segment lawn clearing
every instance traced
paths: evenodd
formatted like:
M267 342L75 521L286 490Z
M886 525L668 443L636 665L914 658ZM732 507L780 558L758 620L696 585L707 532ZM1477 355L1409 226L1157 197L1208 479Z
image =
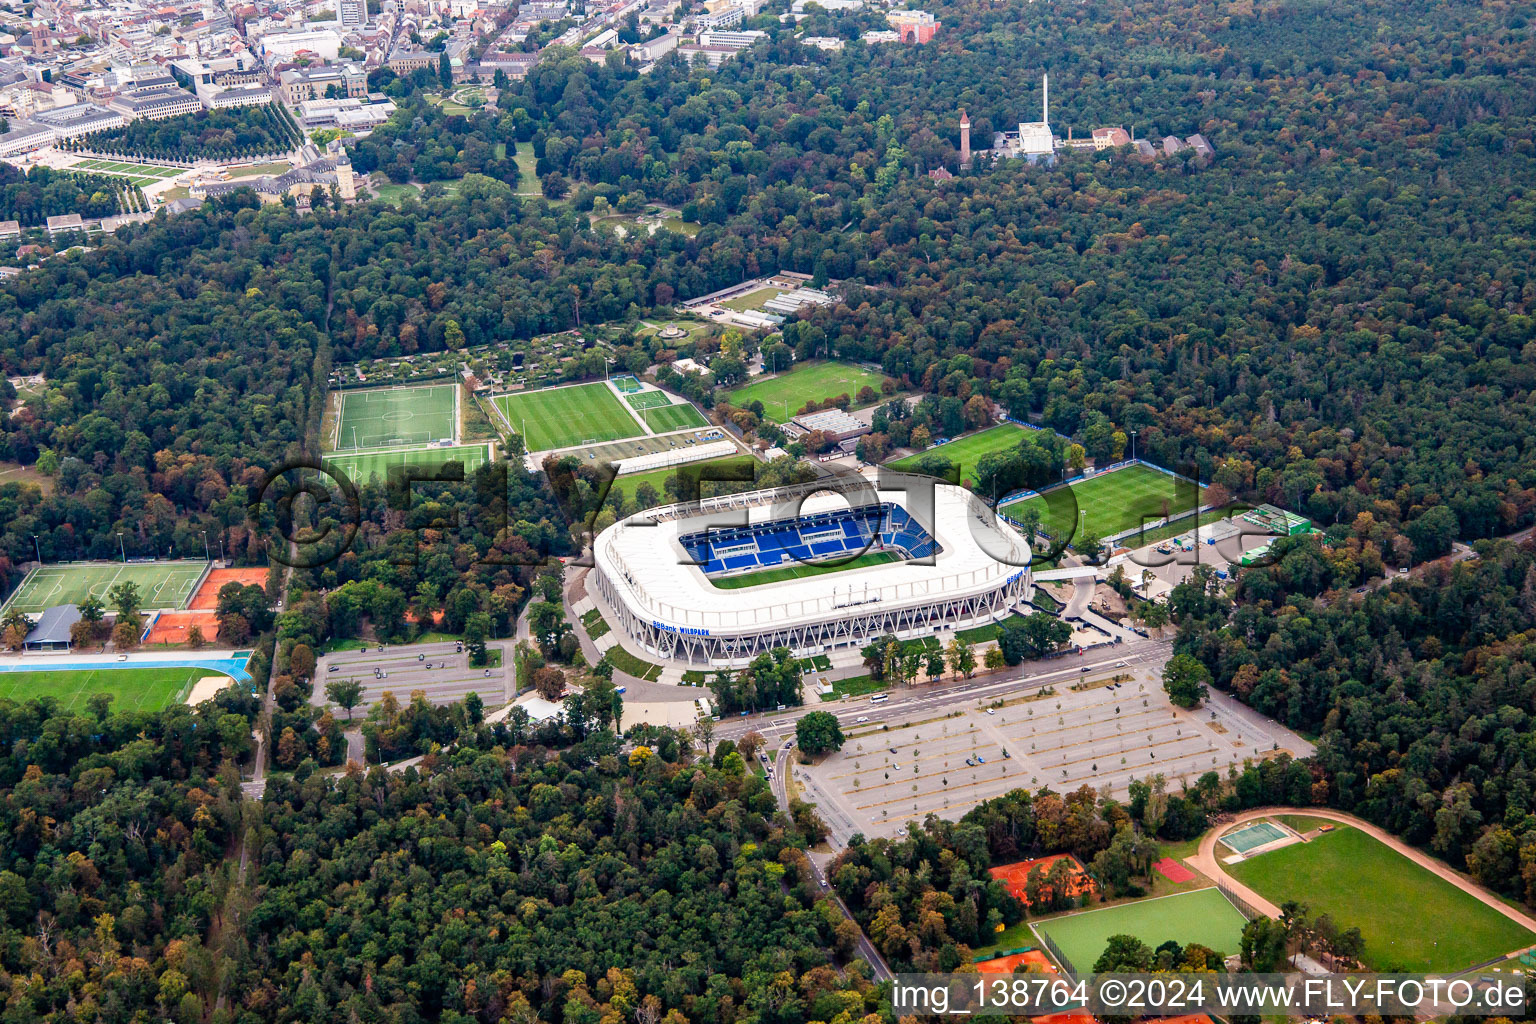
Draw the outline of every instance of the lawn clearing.
M736 298L718 303L723 307L741 312L759 310L764 303L776 297L782 293L782 289L770 287L758 289Z
M1133 935L1153 949L1169 939L1184 945L1199 943L1220 953L1231 954L1239 951L1245 918L1215 887L1170 895L1050 919L1035 925L1036 930L1048 935L1070 961L1074 972L1080 974L1090 972L1112 936L1122 934Z
M5 606L33 615L60 604L80 604L89 596L96 596L106 605L108 591L119 582L132 582L137 586L142 609L184 608L191 596L194 585L208 564L203 561L174 561L176 562L123 563L119 562L46 565L32 571L17 588Z
M1084 510L1083 528L1100 539L1195 507L1199 500L1193 485L1145 465L1131 464L1120 469L1094 476L1070 485L1070 495L1051 492L1050 500L1038 495L1003 506L1000 512L1014 519L1021 519L1024 507L1032 505L1039 509L1043 528L1056 539L1073 533L1075 523L1069 522Z
M984 455L1015 448L1026 434L1026 429L1015 424L1004 422L978 432L966 435L924 452L905 457L888 464L893 469L915 473L917 463L924 455L940 455L959 467L961 482L969 486L973 484L977 464Z
M20 701L52 696L65 709L83 710L90 696L100 693L112 695L111 711L158 711L181 699L199 679L219 674L203 667L161 667L157 668L117 668L26 671L0 671L0 697Z
M758 380L727 395L726 402L737 407L744 407L754 401L762 402L767 416L782 422L793 416L810 401L822 402L846 394L855 405L858 393L865 385L879 393L884 377L880 374L855 366L835 362L801 363L784 374Z
M422 444L457 439L457 386L452 384L407 387L343 392L335 449L343 451L409 444Z
M1359 927L1365 942L1364 960L1370 969L1421 972L1456 972L1536 942L1535 934L1359 830L1342 826L1307 842L1290 845L1226 867L1228 872L1275 904L1292 899L1307 905L1314 916L1327 912L1339 928Z
M848 570L888 564L899 560L899 556L892 551L865 552L850 560L831 563L822 562L812 563L796 562L789 565L750 573L712 578L710 582L718 589L735 590Z
M491 401L513 431L524 435L527 449L534 452L643 435L643 430L606 383L595 383L494 396Z
M709 426L708 422L692 404L675 404L644 410L641 414L649 428L656 433L665 433L671 431L686 429L694 429Z
M489 449L487 443L446 447L417 448L391 451L374 451L324 456L324 462L346 476L355 484L360 485L376 477L379 482L387 482L392 468L411 466L419 471L432 470L451 462L461 462L467 476L485 464L488 459Z

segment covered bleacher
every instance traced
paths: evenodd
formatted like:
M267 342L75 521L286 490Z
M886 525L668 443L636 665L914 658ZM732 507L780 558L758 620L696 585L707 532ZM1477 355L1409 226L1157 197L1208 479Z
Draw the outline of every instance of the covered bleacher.
M936 553L937 546L931 535L901 505L882 503L813 514L801 518L756 524L744 527L718 528L683 536L678 539L707 576L776 567L789 561L812 562L859 554L868 549L899 552L905 558L926 558Z

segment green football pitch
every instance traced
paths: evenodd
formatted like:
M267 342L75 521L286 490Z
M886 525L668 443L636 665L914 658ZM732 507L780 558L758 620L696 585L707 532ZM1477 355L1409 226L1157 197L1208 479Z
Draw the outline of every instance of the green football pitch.
M486 463L488 454L488 444L481 443L448 447L417 448L400 451L376 451L325 455L324 461L358 485L369 482L375 476L379 482L387 482L391 468L410 466L423 470L429 470L455 461L462 462L466 477Z
M637 410L642 410L666 406L672 403L671 396L661 391L643 391L625 395L625 399L631 407Z
M792 417L809 401L821 402L845 394L856 403L859 390L866 385L879 392L883 379L882 375L859 367L835 362L803 363L785 373L759 380L729 393L725 400L735 407L744 407L755 401L762 401L766 416L782 423Z
M142 609L185 608L192 595L192 588L207 566L206 561L144 563L90 563L44 566L34 570L22 581L5 606L30 614L36 614L59 604L80 604L88 596L96 596L106 605L108 591L119 582L133 582L138 588Z
M926 455L939 455L949 460L951 464L959 466L961 483L973 482L978 461L986 454L1015 448L1026 434L1025 428L1006 422L959 438L933 449L901 458L888 464L893 469L910 472L916 471L916 463Z
M1040 510L1042 526L1052 537L1060 538L1074 532L1072 520L1084 512L1083 527L1097 537L1103 538L1194 507L1198 502L1193 485L1141 464L1131 465L1072 484L1067 488L1051 492L1047 497L1035 496L1003 506L1000 512L1014 519L1021 519L1024 508L1032 505Z
M708 422L696 408L690 404L676 404L663 407L647 409L640 413L653 432L660 433L691 428L699 428L709 426Z
M1536 935L1487 905L1357 829L1342 826L1306 842L1286 846L1228 866L1229 873L1276 905L1291 899L1307 905L1314 916L1327 913L1339 928L1360 927L1366 966L1379 971L1455 972L1536 943Z
M335 448L340 451L413 443L424 443L456 439L456 385L440 384L342 393L342 402Z
M847 561L830 564L824 563L797 563L756 572L714 578L710 581L717 589L728 590L741 589L790 580L886 564L899 560L899 556L890 551L865 553Z
M1090 972L1112 936L1123 934L1134 936L1153 949L1171 939L1183 945L1199 943L1217 952L1230 955L1239 951L1245 917L1214 887L1197 890L1054 918L1036 924L1035 928L1049 937L1069 960L1074 971L1079 974Z
M514 432L525 433L525 446L532 452L568 447L586 442L610 441L642 435L644 431L607 384L597 382L587 384L502 395L492 398L492 402Z
M158 667L154 668L118 668L24 671L0 671L0 697L18 701L48 697L55 698L63 709L84 709L89 697L102 693L112 696L111 711L156 711L182 699L199 679L218 674L206 668Z

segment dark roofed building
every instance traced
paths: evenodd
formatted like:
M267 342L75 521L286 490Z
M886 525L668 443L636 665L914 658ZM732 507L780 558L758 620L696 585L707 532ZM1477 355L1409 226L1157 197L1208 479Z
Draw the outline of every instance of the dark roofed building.
M53 607L44 611L25 640L24 647L28 650L68 650L72 646L71 627L81 619L79 608L72 603Z

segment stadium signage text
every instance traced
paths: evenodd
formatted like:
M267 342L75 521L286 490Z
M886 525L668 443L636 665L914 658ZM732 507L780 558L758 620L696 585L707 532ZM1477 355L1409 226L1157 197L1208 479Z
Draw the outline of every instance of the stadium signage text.
M709 637L711 635L709 630L701 628L676 627L668 625L653 619L653 626L658 629L680 635L697 636Z

